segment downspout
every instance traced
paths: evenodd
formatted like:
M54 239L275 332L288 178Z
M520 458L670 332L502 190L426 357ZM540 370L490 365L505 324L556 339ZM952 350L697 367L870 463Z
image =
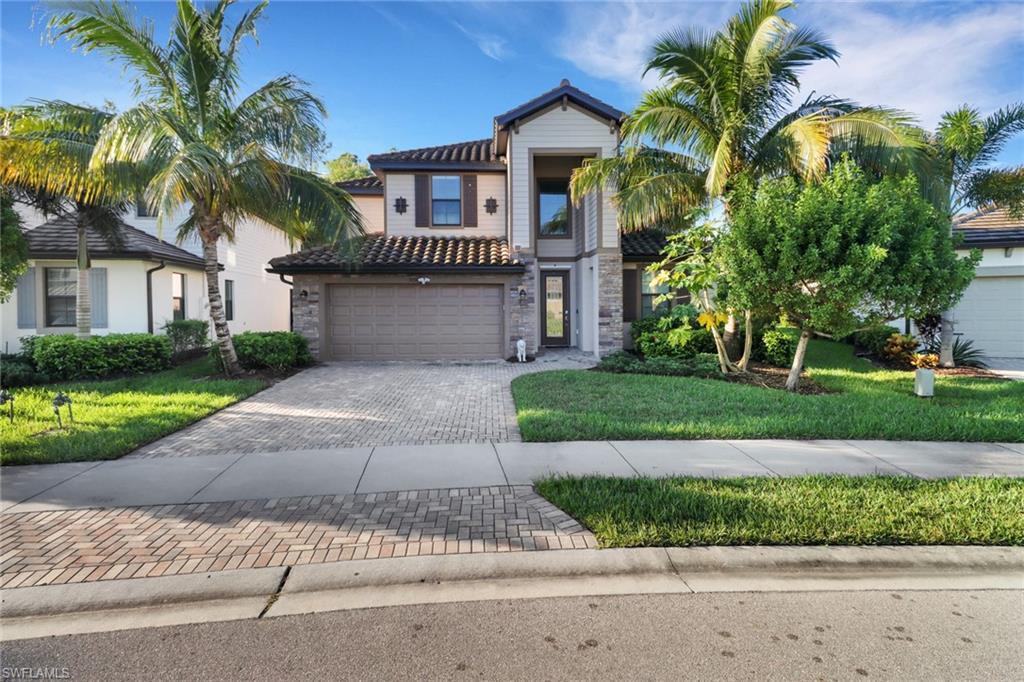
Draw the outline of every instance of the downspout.
M289 331L294 331L294 311L290 295L289 306ZM292 288L293 282L286 279L284 274L278 273L280 281L285 284Z
M166 266L165 261L161 260L159 265L153 268L146 270L146 285L147 307L147 325L148 333L154 334L153 309L152 288L152 273L164 269Z

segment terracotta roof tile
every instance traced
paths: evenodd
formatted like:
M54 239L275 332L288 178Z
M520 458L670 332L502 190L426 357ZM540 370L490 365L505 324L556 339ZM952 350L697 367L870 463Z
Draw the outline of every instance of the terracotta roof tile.
M350 194L355 195L383 195L383 183L377 176L372 175L366 177L358 178L337 182L335 185L345 190Z
M522 270L522 264L511 256L507 240L499 238L379 235L367 237L354 257L346 257L334 247L316 247L270 260L270 271L283 273L296 272L334 272L341 271L372 272L415 272L429 270L452 270L507 269L511 271Z
M498 159L494 151L491 139L484 139L416 149L406 150L370 155L367 159L372 168L423 168L446 167L485 170L491 169L504 170L504 165Z
M654 261L659 259L660 253L666 242L664 233L653 230L644 230L644 231L624 233L621 237L621 247L623 259L629 261Z
M954 221L954 232L963 236L963 246L974 248L1024 246L1024 220L1013 218L1005 209L997 208L989 208L958 217Z

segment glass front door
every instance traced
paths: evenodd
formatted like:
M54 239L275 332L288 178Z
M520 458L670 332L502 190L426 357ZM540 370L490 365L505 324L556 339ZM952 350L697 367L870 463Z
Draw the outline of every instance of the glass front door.
M564 272L542 274L542 286L544 305L543 333L542 343L546 346L568 346L570 337L569 294L569 272Z

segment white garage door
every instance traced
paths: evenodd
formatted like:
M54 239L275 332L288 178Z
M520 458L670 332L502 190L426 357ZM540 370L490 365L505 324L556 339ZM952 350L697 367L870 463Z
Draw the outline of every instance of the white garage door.
M331 359L400 360L437 359L492 359L503 357L503 287L499 285L415 284L347 284L329 286L328 291L326 337L325 344Z
M979 277L971 283L955 310L954 316L956 332L964 337L974 341L974 345L990 357L1003 357L1024 358L1024 276L1008 277Z

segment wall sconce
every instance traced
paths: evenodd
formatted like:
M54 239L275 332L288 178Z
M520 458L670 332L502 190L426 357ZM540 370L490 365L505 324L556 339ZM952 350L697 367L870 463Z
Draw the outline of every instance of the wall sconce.
M431 281L429 277L424 276L417 278L417 282L422 285L426 285L427 284Z
M301 290L299 294L300 299L305 300L307 300L309 295L307 290Z
M403 197L399 197L395 199L394 208L397 214L402 214L406 213L408 207L407 200Z
M485 209L488 214L495 214L497 210L497 201L492 197L488 197L485 201L484 205Z
M520 288L518 294L519 301L520 305L525 305L527 300L527 292L525 288Z

